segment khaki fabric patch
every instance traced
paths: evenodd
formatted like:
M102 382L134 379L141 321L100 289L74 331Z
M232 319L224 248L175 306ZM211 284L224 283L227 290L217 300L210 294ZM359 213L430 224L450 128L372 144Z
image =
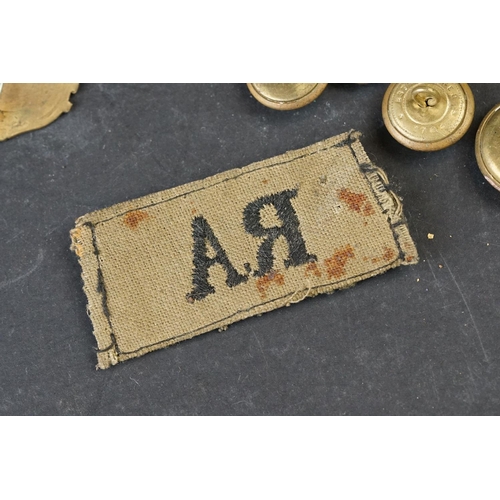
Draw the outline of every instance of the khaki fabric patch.
M215 329L221 329L236 321L302 300L307 297L345 287L398 266L417 262L417 252L408 231L398 198L388 189L385 174L371 163L361 145L358 133L352 131L304 148L204 179L88 214L78 219L72 234L72 248L79 257L89 311L98 345L98 367L103 368Z

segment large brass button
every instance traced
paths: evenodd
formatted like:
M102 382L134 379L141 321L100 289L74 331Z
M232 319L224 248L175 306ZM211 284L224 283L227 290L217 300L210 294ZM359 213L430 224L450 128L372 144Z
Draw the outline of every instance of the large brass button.
M396 140L408 148L421 151L434 151L448 147L458 141L466 132L470 126L474 113L474 99L471 89L467 84L441 83L403 83L390 85L385 94L382 106L382 114L387 129Z
M485 177L496 189L500 190L500 104L497 104L485 117L481 123L476 136L475 151L478 164L481 171Z
M316 83L247 83L248 87L251 93L259 102L268 107L279 110L291 110L303 107L315 100L323 91L328 84Z

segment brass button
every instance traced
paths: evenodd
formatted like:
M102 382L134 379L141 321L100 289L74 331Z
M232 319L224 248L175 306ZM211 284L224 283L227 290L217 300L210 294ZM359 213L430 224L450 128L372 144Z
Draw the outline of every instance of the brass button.
M248 83L247 85L251 93L259 102L268 107L279 110L291 110L303 107L315 100L323 91L328 84L322 83Z
M385 125L390 133L398 142L411 149L422 151L436 151L447 147L458 141L466 132L470 126L474 113L474 99L471 89L467 84L441 83L402 83L390 85L385 94L382 106L382 113Z
M475 149L477 161L480 169L484 176L490 183L494 187L500 191L500 104L497 104L485 117L481 123L476 136Z

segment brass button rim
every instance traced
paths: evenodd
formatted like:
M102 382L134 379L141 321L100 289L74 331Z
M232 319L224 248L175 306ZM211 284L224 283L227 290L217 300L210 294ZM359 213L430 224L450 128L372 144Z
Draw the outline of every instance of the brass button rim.
M263 105L272 109L285 111L288 110L293 110L301 108L309 104L319 97L328 84L326 83L317 83L314 88L305 95L291 101L275 100L270 99L259 92L253 83L247 83L247 86L254 98Z
M478 165L481 172L485 178L495 189L500 190L500 178L496 176L490 169L484 160L482 152L483 148L483 144L482 140L484 137L484 131L488 126L493 116L498 112L500 112L500 103L498 103L488 112L481 122L476 134L475 145L475 154ZM500 157L499 162L500 164Z
M416 141L409 138L400 132L393 124L389 116L389 101L394 89L399 84L391 83L385 92L382 104L382 115L385 125L391 136L404 146L410 149L418 151L435 151L443 149L454 144L463 137L470 127L473 120L475 109L475 103L472 91L467 83L460 83L465 95L466 101L466 106L465 115L460 125L449 135L437 141Z

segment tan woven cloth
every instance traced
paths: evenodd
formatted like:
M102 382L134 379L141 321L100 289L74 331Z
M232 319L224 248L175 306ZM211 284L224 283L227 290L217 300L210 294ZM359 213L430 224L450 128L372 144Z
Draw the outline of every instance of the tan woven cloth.
M416 263L418 258L397 198L386 186L385 174L370 162L359 140L359 134L352 131L304 148L181 186L82 216L71 233L72 248L79 257L89 311L98 345L98 367L103 368L215 329L221 329L236 321L302 300L306 297L339 289L403 264Z

